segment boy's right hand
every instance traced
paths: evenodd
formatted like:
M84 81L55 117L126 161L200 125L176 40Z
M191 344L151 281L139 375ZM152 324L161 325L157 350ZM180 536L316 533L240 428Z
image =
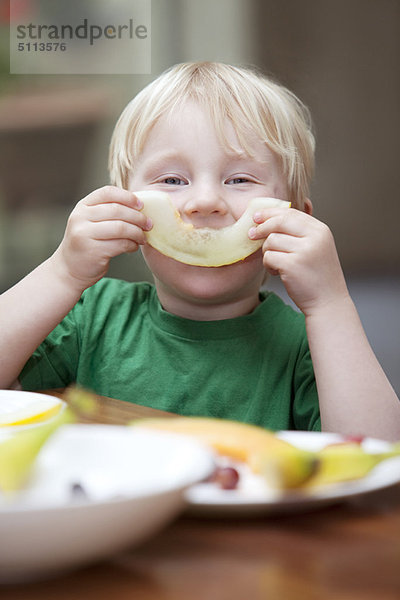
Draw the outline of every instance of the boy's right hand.
M144 231L151 229L152 224L140 210L143 206L133 192L112 186L106 186L94 191L77 203L68 220L64 238L52 258L56 265L57 271L81 292L106 275L111 258L126 252L135 252L141 244L145 243Z

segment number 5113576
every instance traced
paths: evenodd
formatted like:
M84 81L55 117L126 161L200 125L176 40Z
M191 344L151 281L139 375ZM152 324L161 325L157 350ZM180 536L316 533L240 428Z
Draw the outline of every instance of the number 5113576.
M50 52L55 51L66 51L67 47L66 43L54 42L19 42L18 45L18 51Z

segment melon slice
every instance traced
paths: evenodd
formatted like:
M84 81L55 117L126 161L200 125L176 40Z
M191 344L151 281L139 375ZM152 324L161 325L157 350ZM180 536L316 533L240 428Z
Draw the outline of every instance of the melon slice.
M264 240L251 240L248 236L249 229L254 225L253 216L256 211L266 208L277 207L290 207L290 203L279 199L260 197L252 199L240 219L230 226L218 229L206 227L202 228L196 228L191 224L183 221L179 213L173 205L167 193L158 191L143 191L134 193L144 204L143 213L153 221L153 228L145 234L148 244L163 254L176 260L191 265L209 267L215 267L231 264L242 260L253 253L261 247Z

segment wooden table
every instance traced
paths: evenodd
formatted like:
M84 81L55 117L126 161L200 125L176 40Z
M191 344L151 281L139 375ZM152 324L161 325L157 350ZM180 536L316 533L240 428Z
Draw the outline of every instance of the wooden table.
M400 600L400 485L347 502L302 514L270 517L258 517L239 520L197 518L184 515L142 546L127 551L111 559L50 581L32 584L0 587L0 599L6 600L257 600ZM134 418L169 414L110 399L99 398L103 411L99 422L124 423Z

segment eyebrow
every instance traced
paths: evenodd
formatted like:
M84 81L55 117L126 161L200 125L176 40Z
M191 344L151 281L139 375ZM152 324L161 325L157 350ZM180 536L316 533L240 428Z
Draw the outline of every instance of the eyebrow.
M145 176L152 175L154 171L166 168L168 171L169 163L176 162L182 164L186 167L190 165L191 159L184 154L174 151L168 151L155 156L148 160L147 164L145 167L144 172ZM232 153L232 155L227 157L225 161L227 165L232 162L232 168L241 170L239 166L249 160L254 160L246 154L240 154ZM255 161L260 165L259 161Z
M147 171L152 170L159 168L163 163L173 161L185 161L187 160L184 155L181 154L174 151L171 151L162 153L159 154L149 160L145 170Z
M150 159L146 167L146 172L156 169L156 170L161 167L163 163L171 161L176 161L191 162L184 154L174 151L167 151L155 156L154 158ZM227 162L232 161L236 163L242 163L249 160L255 162L259 164L268 164L269 160L261 161L250 156L244 152L233 152L230 154L228 154Z

